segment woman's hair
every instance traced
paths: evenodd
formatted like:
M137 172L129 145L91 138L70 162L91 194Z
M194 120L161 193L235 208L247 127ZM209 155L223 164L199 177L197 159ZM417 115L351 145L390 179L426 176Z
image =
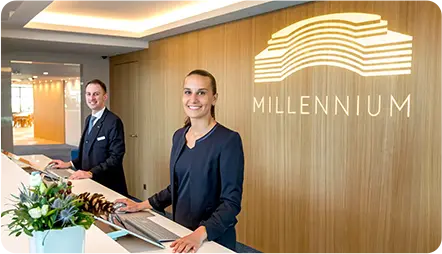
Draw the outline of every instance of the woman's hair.
M191 71L186 77L186 78L192 75L197 75L205 77L207 77L210 79L210 83L213 94L213 95L217 94L217 88L216 81L213 75L207 71L205 70L198 69ZM184 126L190 126L191 124L190 118L187 116L185 120ZM215 107L213 104L211 107L211 115L215 120Z

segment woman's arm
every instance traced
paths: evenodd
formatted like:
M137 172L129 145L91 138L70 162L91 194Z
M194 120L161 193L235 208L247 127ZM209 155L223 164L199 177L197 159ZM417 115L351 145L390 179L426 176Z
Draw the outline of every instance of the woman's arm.
M145 209L149 209L153 208L158 211L164 212L164 209L172 204L172 198L171 185L165 188L165 189L155 194L146 200L142 202L135 202L126 198L124 199L118 199L113 202L123 202L128 206L120 208L120 211L129 211L134 212L139 211ZM173 136L172 141L171 157L172 157L174 150L175 145L177 141L180 129L175 132ZM170 173L172 174L172 168Z
M172 197L171 190L171 186L169 185L168 187L161 191L148 198L148 201L153 208L158 211L164 212L164 209L172 204Z
M149 209L153 208L159 211L164 211L164 207L165 208L170 205L169 203L169 199L171 204L170 184L167 188L154 195L147 200L146 200L142 202L135 202L127 198L114 200L114 203L118 203L120 202L126 204L126 207L121 207L118 211L137 212L145 209Z

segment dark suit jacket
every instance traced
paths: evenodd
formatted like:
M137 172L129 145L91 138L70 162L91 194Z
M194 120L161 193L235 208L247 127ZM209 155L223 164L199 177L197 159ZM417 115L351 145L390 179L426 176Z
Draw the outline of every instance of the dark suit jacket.
M211 134L211 141L206 152L199 154L192 164L189 178L191 198L190 211L175 211L178 185L175 181L175 167L177 160L186 144L185 135L189 127L179 129L174 135L170 161L170 178L171 184L165 189L148 199L153 208L161 211L171 204L173 208L173 218L175 219L175 212L185 212L189 214L189 219L198 223L193 226L192 230L196 229L199 225L205 225L209 241L213 240L233 250L235 249L236 239L235 226L237 222L236 216L238 215L241 209L242 189L244 173L244 159L242 142L239 134L219 124Z
M89 122L91 115L87 116L85 127L81 139L79 147L79 156L72 161L77 170L90 170L93 174L93 180L123 195L127 196L127 188L123 168L123 157L125 153L125 145L123 124L119 117L107 109L105 109L102 116L95 124L89 135L87 133ZM88 145L84 146L86 141ZM98 137L102 140L97 140ZM87 156L82 155L87 154Z

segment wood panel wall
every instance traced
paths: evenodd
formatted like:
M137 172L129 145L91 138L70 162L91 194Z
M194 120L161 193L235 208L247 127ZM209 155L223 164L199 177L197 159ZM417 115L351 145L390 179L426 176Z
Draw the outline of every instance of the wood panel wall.
M55 80L51 82L49 81L40 84L36 84L33 86L34 106L34 137L58 142L64 145L65 141L65 116L64 93L64 83L60 80Z
M430 252L435 250L441 242L441 75L441 10L431 2L312 2L311 3L152 42L147 50L111 58L111 73L115 72L116 64L136 58L139 85L137 106L139 146L136 170L142 172L142 179L133 189L142 189L141 182L146 183L147 188L139 198L145 199L166 186L169 180L169 161L172 134L183 125L184 115L181 102L183 79L193 69L202 68L211 72L217 78L219 98L216 109L216 118L222 124L239 132L243 141L246 162L243 201L237 229L239 241L265 252ZM340 12L358 12L378 14L388 22L388 29L413 36L412 70L410 75L364 77L345 69L323 66L311 67L295 73L282 82L253 83L254 57L265 48L272 34L298 21L315 16ZM328 115L320 110L315 114L316 97L323 102L328 95ZM404 108L400 111L392 104L392 97L400 104L409 96L410 100L410 114ZM125 83L111 79L111 91L124 89ZM337 103L336 97L345 105L349 96L348 116ZM254 107L254 97L259 101L264 97L264 109ZM368 114L368 102L372 113L380 109L379 115L373 117ZM302 110L310 113L301 115L301 103L307 104ZM288 114L289 105L298 114ZM356 112L358 95L360 114ZM268 96L272 101L269 114ZM111 99L111 109L116 107Z

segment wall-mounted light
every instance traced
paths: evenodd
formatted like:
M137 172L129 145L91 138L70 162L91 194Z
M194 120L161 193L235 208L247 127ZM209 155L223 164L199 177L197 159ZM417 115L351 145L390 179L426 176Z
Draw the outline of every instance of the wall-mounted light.
M48 72L43 72L43 75L48 75Z
M275 33L268 42L269 46L255 57L255 82L276 82L281 81L297 71L313 66L334 66L347 69L363 76L377 76L411 74L412 36L387 30L387 21L381 20L381 16L373 14L357 13L340 13L319 16L297 22Z

